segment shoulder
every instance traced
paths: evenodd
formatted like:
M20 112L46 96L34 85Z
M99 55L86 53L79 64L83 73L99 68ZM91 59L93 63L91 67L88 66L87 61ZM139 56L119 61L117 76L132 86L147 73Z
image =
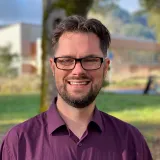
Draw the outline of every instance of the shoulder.
M9 156L10 158L11 159L17 159L19 148L23 148L22 149L26 147L26 148L32 146L33 143L34 145L34 142L38 143L41 136L45 131L46 125L46 112L44 112L32 118L28 119L28 120L13 127L9 130L5 136L2 141L2 144L0 148L0 158L1 160L1 156L6 157L7 160Z
M104 125L107 131L106 134L108 131L108 127L111 131L112 129L112 134L116 139L116 140L122 144L123 151L127 150L128 152L135 153L137 158L140 157L140 159L146 159L144 160L152 159L152 157L149 149L145 139L144 137L137 128L132 125L117 118L106 113L100 111Z
M118 136L123 139L129 137L127 138L132 138L136 140L138 139L136 138L143 139L143 137L139 130L134 126L128 123L113 116L108 114L101 111L100 112L104 126L104 127L108 127L109 126L112 131Z
M16 125L9 130L5 136L3 140L5 141L9 141L10 143L13 142L17 143L18 139L22 138L20 137L25 137L25 136L30 134L33 135L38 132L37 131L37 130L41 131L44 126L46 126L47 122L46 124L46 112L45 112L43 113L42 113L25 121L21 123Z

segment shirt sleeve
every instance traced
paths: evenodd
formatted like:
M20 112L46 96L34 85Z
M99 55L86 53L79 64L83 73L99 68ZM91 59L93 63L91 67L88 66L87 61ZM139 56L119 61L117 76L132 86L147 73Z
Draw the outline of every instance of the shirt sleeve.
M143 160L153 160L151 153L147 144L143 136L142 138L142 143L141 141L142 145L141 143L142 154Z
M18 138L17 133L13 130L12 130L8 132L5 136L0 147L0 160L17 160L17 154L18 142Z
M137 128L132 127L132 132L133 142L134 148L136 155L136 160L153 160L151 153L144 137Z
M3 141L0 148L0 160L11 160L11 157L7 147L4 140Z

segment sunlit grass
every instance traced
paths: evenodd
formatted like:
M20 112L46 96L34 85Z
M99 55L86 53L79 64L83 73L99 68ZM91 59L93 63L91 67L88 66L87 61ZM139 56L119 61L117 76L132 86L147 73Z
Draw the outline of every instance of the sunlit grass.
M131 78L129 79L123 80L112 84L112 85L117 86L123 87L138 86L143 86L141 85L145 86L147 81L147 79L145 78L132 78L134 79Z
M5 119L7 120L2 120L0 121L0 125L6 125L13 124L17 124L22 122L26 120L27 119L11 119L13 120Z
M114 116L124 120L128 122L133 122L137 121L147 123L145 122L160 123L160 107L156 109L153 110L153 107L145 107L147 108L139 109L126 109L122 111L116 112L110 112L108 113Z

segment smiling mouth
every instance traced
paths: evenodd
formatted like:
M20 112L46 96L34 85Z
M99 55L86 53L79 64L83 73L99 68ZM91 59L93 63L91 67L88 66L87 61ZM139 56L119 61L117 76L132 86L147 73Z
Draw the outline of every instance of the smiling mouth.
M87 85L91 82L89 81L69 81L67 82L71 85Z

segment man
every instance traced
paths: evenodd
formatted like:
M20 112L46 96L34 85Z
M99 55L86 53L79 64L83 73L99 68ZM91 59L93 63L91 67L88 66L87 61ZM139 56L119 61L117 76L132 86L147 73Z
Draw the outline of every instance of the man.
M110 62L106 55L110 42L110 34L106 27L102 23L95 19L88 19L78 16L71 16L60 23L54 31L52 43L54 55L50 59L50 65L54 76L58 94L49 109L49 110L12 128L8 133L4 139L1 147L0 160L152 160L151 155L147 145L141 133L134 127L112 116L102 112L97 109L95 102L96 97L101 89L104 78L107 73L108 67Z

